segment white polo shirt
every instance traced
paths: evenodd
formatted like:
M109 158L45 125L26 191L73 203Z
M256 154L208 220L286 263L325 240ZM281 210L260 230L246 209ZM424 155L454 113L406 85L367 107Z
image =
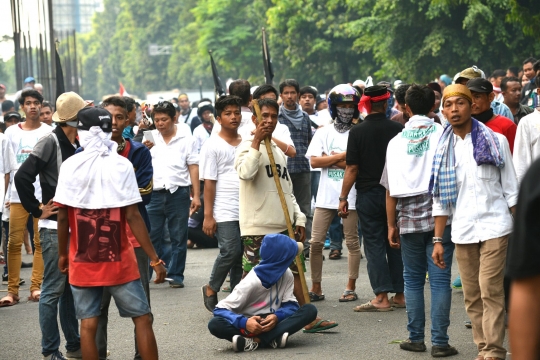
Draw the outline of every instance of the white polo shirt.
M153 189L158 190L167 189L172 193L176 191L178 187L183 187L191 185L191 181L188 168L188 165L198 165L199 161L198 151L194 137L181 126L177 126L176 133L174 137L166 144L161 134L158 130L151 130L155 143L150 152L152 156L152 163L154 172L153 179Z

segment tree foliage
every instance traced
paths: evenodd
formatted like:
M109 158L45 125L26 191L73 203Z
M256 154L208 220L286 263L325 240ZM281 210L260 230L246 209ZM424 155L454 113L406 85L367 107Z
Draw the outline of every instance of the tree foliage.
M83 94L94 98L117 91L119 82L123 83L128 91L143 97L146 91L197 88L200 82L206 88L213 86L208 51L212 50L221 78L245 78L255 85L263 82L261 39L261 28L266 26L275 75L274 83L287 78L297 78L302 85L315 85L322 91L336 84L374 76L376 81L399 78L406 81L427 82L443 73L452 75L466 67L476 64L488 73L495 69L519 66L524 58L535 54L540 56L540 4L539 0L380 0L376 2L363 0L155 0L104 0L105 11L94 19L92 33L83 36L80 42L83 55ZM147 49L150 43L174 46L171 56L150 56Z

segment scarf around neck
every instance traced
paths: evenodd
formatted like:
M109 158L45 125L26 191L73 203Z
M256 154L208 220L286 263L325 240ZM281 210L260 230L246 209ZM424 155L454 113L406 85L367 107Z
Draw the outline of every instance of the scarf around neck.
M479 114L474 115L474 118L484 124L488 122L493 117L494 113L493 109L490 107L489 109Z
M297 103L296 107L297 106L295 110L288 110L282 103L280 111L286 119L290 121L297 130L301 130L302 126L302 122L304 117L303 112L301 108Z
M85 150L72 156L62 163L59 175L57 188L54 200L61 204L77 208L88 209L95 209L118 208L138 203L142 201L131 162L117 153L117 143L111 140L111 133L104 133L100 127L94 126L87 131L79 130L79 142Z
M455 206L457 202L457 183L455 166L454 141L454 135L452 125L447 125L440 139L433 161L430 180L429 189L435 199L439 199L443 209L447 209L451 206ZM500 169L504 168L505 164L505 160L502 155L499 140L493 131L474 118L472 118L471 138L473 146L473 156L478 166L483 165L493 165Z
M334 122L334 127L336 131L340 133L344 133L352 128L353 124L352 122L355 110L354 108L336 107L337 116Z

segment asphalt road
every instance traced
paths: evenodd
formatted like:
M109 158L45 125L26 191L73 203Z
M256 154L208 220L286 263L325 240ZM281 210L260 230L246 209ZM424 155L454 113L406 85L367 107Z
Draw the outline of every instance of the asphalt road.
M184 289L173 289L164 284L151 286L151 302L155 318L154 327L161 359L193 359L197 358L236 359L240 356L262 359L302 359L311 358L334 359L430 359L430 327L429 314L426 325L427 353L412 353L401 350L395 341L408 338L406 309L400 309L386 313L354 313L352 308L373 298L367 274L365 258L361 262L360 277L357 282L358 301L339 304L338 299L344 289L347 279L347 258L335 261L325 260L323 271L323 289L327 300L315 303L321 316L338 322L339 326L327 332L316 334L298 333L291 337L285 349L260 349L252 354L235 354L228 342L214 338L208 333L207 324L212 315L203 307L200 288L208 279L218 249L197 250L188 250ZM41 359L41 336L38 319L38 304L22 301L18 305L0 309L0 360L16 360ZM467 318L463 303L463 293L459 290L453 290L450 330L450 343L458 349L459 354L451 359L474 359L477 354L470 330L463 326ZM110 360L133 359L133 325L130 319L120 318L116 309L112 304L109 316L109 349L111 353ZM22 269L22 277L27 280L20 293L21 299L29 294L30 269ZM429 283L426 283L426 309L430 308ZM0 296L6 295L7 285L1 285ZM454 261L452 272L457 276L457 266ZM25 254L24 261L31 261L31 257ZM61 352L65 345L62 339ZM308 284L310 284L308 263ZM226 294L220 292L220 298Z

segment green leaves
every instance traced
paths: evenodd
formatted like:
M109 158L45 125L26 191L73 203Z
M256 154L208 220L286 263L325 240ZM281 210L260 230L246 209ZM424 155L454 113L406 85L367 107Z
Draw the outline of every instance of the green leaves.
M83 94L90 99L117 92L120 80L129 92L144 97L146 91L198 88L200 80L207 89L213 86L207 50L211 50L223 81L229 78L245 78L255 85L264 82L261 48L261 27L266 27L275 75L275 85L287 78L296 78L302 85L315 85L321 92L337 84L373 76L376 82L398 78L408 82L427 82L444 73L452 75L474 63L488 73L495 69L521 65L523 58L540 53L540 4L537 0L483 0L285 0L153 0L104 0L104 12L95 17L93 32L80 37L83 56ZM149 56L147 45L151 44L173 45L172 55Z

